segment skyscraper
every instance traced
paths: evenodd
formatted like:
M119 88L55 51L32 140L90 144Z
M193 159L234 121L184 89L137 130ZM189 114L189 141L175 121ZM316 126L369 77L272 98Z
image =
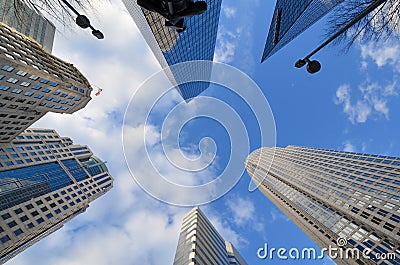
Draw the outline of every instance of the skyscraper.
M185 19L187 26L186 32L178 33L173 29L165 27L165 19L157 13L147 11L138 6L135 0L123 0L123 1L129 12L158 61L163 68L176 64L196 60L213 60L215 48L221 4L222 0L214 0L216 1L207 0L207 11L200 15L198 15ZM199 94L209 87L209 82L189 82L176 87L183 98L187 101ZM186 72L178 70L174 72L168 72L167 75L173 85L175 86L185 80ZM198 69L198 72L202 72L209 80L212 68L211 65L205 69Z
M72 139L65 137L61 137L52 129L34 129L30 128L21 133L16 139L9 143L0 144L0 263L2 264L22 251L58 229L71 219L86 210L90 203L111 189L113 181L104 162L94 156L90 149L86 146L73 144Z
M339 264L400 264L400 159L393 157L338 151L292 146L284 148L261 148L250 154L246 162L246 167L249 174L256 183L261 183L259 188L264 194L269 199L318 245L323 248L330 246L338 247L342 245L345 249L356 248L361 252L370 249L369 259L360 255L359 259L342 259L338 258L333 261ZM396 258L386 259L375 259L381 254L395 253ZM338 245L338 238L342 239Z
M10 141L49 111L59 113L72 113L85 107L87 103L91 100L90 94L92 89L88 81L73 65L63 61L52 55L44 51L39 44L10 27L0 23L0 138L0 142L8 142Z
M51 53L52 51L53 44L55 32L55 26L36 10L34 10L25 3L19 0L0 0L0 21L9 26L13 28L26 36L31 38L41 45L46 52Z
M313 24L344 0L303 0L299 1L287 0L277 0L273 16L269 30L261 62L263 62Z
M176 253L173 265L208 265L212 264L225 265L247 265L247 264L230 242L223 239L207 218L198 207L195 207L184 216Z

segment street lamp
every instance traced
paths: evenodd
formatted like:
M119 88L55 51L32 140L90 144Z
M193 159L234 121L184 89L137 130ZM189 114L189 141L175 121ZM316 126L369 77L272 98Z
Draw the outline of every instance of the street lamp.
M307 64L307 71L312 74L313 74L317 72L321 69L321 64L316 60L310 60L311 57L343 33L352 26L371 12L376 8L386 1L387 0L376 0L375 2L370 5L365 9L356 17L341 29L333 35L309 54L303 59L299 59L295 64L296 69L297 68L301 68L305 65Z
M97 38L100 39L104 39L104 37L103 33L99 30L95 29L90 23L90 20L84 15L79 14L76 9L65 0L62 0L63 3L77 15L77 17L75 21L78 26L84 29L88 28L89 26L92 30L92 34Z

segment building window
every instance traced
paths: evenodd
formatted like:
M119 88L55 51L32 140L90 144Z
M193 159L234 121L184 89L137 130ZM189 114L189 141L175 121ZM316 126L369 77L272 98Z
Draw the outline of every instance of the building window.
M4 65L1 69L5 71L10 72L14 70L15 68L12 67L7 65Z
M21 229L16 229L18 230L14 231L14 234L17 236L21 235L23 232Z
M14 221L11 222L7 224L10 228L11 228L17 225L18 224Z
M46 84L50 81L49 80L43 79L41 79L40 82Z
M23 71L19 71L15 74L21 76L26 76L27 74L28 73Z
M52 82L51 81L50 86L54 87L58 86L58 83L54 82Z
M4 236L0 238L0 242L5 243L9 241L10 239L11 238L7 235Z
M0 90L6 91L10 88L7 86L1 85L0 88Z
M19 94L23 91L20 89L13 89L11 92L14 93Z
M9 219L11 216L9 213L4 214L2 215L2 219L5 220Z
M39 78L39 77L35 75L31 75L29 78L29 79L36 80Z
M44 88L42 91L46 93L49 93L51 90L47 88Z
M27 87L31 84L28 82L23 82L19 85L26 87Z
M7 81L7 82L12 83L14 84L18 82L18 79L13 78L9 78Z
M29 97L33 95L35 93L31 92L27 91L29 92L25 92L24 95Z
M44 96L43 95L39 94L38 94L34 97L40 99Z

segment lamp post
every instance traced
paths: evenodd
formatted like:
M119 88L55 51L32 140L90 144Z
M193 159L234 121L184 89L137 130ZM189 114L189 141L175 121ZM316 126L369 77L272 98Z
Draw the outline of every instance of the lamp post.
M307 64L307 71L312 74L318 72L321 68L321 64L316 60L310 60L310 57L317 53L319 51L339 36L356 23L367 15L384 2L386 2L386 0L376 0L375 2L370 5L365 9L357 16L354 18L346 25L327 40L319 46L304 58L303 59L299 59L295 64L296 69L297 68L301 68L305 65Z
M63 3L77 15L77 17L75 21L78 26L84 29L89 27L92 29L92 33L96 38L100 39L104 39L104 37L103 33L99 30L95 29L90 23L90 20L84 15L79 14L77 10L69 3L65 0L61 0Z

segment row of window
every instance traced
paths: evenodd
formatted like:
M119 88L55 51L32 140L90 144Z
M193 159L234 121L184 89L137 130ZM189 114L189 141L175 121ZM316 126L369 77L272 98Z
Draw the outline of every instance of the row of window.
M93 180L89 180L84 182L84 184L79 182L79 186L90 185L86 188L83 188L83 192L76 185L67 189L69 193L68 195L64 189L60 192L64 199L60 197L59 193L54 193L52 197L48 196L43 199L50 203L53 200L57 200L58 206L54 201L48 205L53 209L55 214L59 214L62 212L58 207L62 208L65 212L69 208L67 204L70 206L74 206L76 204L101 191L98 187L96 188L93 184ZM46 206L41 207L45 203L40 199L35 201L35 204L40 207L40 210L48 220L54 217L53 213L49 212L49 208ZM35 224L29 221L28 215L23 215L18 217L22 223L27 223L26 226L29 229L35 228ZM5 243L12 239L8 235L4 235L4 236L0 238L0 243ZM19 228L13 231L14 235L18 236L24 233L22 229ZM18 225L15 220L7 223L8 228L12 228ZM10 213L6 213L1 216L4 221L12 217ZM29 214L34 218L40 214L37 210L34 210ZM23 214L22 208L18 208L14 210L14 213L18 215ZM28 211L33 209L34 207L32 203L28 203L25 207ZM35 220L39 225L45 221L43 217L41 217ZM3 227L0 226L0 233L4 231ZM86 195L82 193L87 191ZM76 198L74 201L73 202L72 198ZM92 182L92 185L88 184ZM76 197L79 195L80 195L77 199ZM66 200L67 202L63 201Z
M53 82L46 79L42 79L41 78L40 83L47 84L53 87L57 87L59 85L57 82ZM68 85L66 85L66 88L79 92L83 94L85 93L85 90L74 86ZM7 65L3 65L5 66L2 66L1 70L9 72L11 72L16 68ZM17 75L25 77L28 73L24 71L20 70L16 72L16 76ZM6 81L14 84L18 82L19 80L14 78L10 78ZM35 81L39 79L39 77L35 75L30 75L28 79L35 80ZM28 82L23 82L19 85L26 87L27 87L31 84ZM5 77L4 75L0 75L0 80L4 78Z

